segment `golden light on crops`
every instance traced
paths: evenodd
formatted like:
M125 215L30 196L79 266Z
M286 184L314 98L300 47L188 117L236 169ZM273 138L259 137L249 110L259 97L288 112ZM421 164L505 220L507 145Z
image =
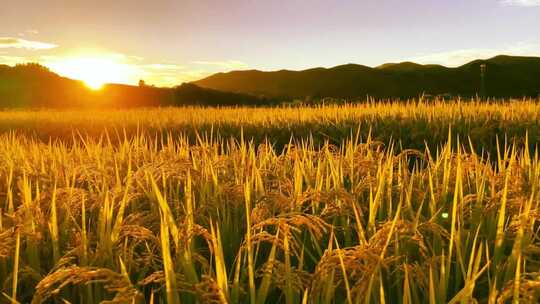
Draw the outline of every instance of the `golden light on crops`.
M183 107L119 109L47 110L0 111L1 125L15 129L25 127L20 134L0 134L0 186L6 199L0 202L0 260L5 271L0 271L0 282L11 283L10 303L51 303L64 297L71 302L94 303L107 297L133 303L159 301L174 304L189 302L268 303L280 298L282 303L352 303L354 298L371 303L370 299L404 299L400 303L439 303L458 302L499 303L540 303L538 269L540 206L540 164L538 150L528 144L540 138L540 104L537 99L500 101L496 103L457 99L452 101L367 103L292 107ZM27 275L27 271L46 274L37 279ZM33 134L52 138L47 145ZM496 137L511 138L511 142L497 142ZM28 168L36 168L38 174L28 174ZM90 283L93 288L79 292ZM456 139L466 137L466 144ZM149 264L146 257L156 257Z
M90 88L96 90L100 89L105 83L128 83L134 75L133 68L129 65L121 62L110 56L81 56L79 57L69 57L56 60L47 64L55 72L66 77L81 80Z

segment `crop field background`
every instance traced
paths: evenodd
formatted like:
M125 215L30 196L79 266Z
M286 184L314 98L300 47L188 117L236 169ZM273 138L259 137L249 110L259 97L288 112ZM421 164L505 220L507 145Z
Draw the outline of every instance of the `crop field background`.
M540 296L540 163L537 146L540 141L540 103L534 99L490 103L471 101L394 103L282 108L178 108L96 111L0 111L0 303L224 303L537 303Z
M528 99L493 102L479 101L425 102L375 102L358 104L299 107L254 108L246 107L206 108L201 107L167 108L154 108L126 110L80 111L0 111L0 129L3 133L12 131L47 142L51 139L59 139L65 142L80 136L100 137L108 134L108 140L114 143L142 132L162 139L170 135L187 137L191 143L196 143L197 134L223 138L250 139L256 144L268 142L280 150L292 140L311 140L317 147L327 142L340 146L344 138L358 135L365 139L371 134L372 138L387 144L392 141L404 148L424 149L427 145L434 149L447 142L449 126L454 137L460 136L465 142L470 138L477 148L495 153L496 140L512 139L523 145L527 131L532 147L540 140L540 101Z

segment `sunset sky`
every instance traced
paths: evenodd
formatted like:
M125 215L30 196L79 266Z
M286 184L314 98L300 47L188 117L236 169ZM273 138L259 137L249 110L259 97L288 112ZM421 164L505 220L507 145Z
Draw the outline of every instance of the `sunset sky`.
M30 61L42 63L60 74L89 82L96 81L118 82L135 84L140 79L159 86L172 86L217 72L242 69L302 69L320 66L329 67L350 62L374 66L387 62L411 60L422 63L436 63L455 66L477 58L486 58L501 54L540 56L540 0L440 0L436 1L416 0L324 0L163 0L145 1L123 0L2 0L0 11L0 64L13 64Z

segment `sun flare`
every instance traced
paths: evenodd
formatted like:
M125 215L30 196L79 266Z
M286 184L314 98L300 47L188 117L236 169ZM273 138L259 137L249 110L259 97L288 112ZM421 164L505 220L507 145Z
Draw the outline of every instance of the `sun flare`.
M48 66L54 71L64 76L83 81L87 87L94 90L98 90L102 88L105 83L129 83L133 75L133 68L126 64L116 61L115 58L81 56L83 57L75 57L65 58L49 63Z

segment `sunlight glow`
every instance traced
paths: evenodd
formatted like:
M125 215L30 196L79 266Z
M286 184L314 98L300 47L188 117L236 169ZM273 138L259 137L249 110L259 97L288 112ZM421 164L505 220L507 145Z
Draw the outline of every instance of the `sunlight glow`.
M96 90L100 89L105 83L129 83L134 76L134 68L127 64L119 62L112 57L101 57L97 56L93 57L87 56L74 57L62 58L46 64L50 69L59 74L71 78L81 80L90 88Z

